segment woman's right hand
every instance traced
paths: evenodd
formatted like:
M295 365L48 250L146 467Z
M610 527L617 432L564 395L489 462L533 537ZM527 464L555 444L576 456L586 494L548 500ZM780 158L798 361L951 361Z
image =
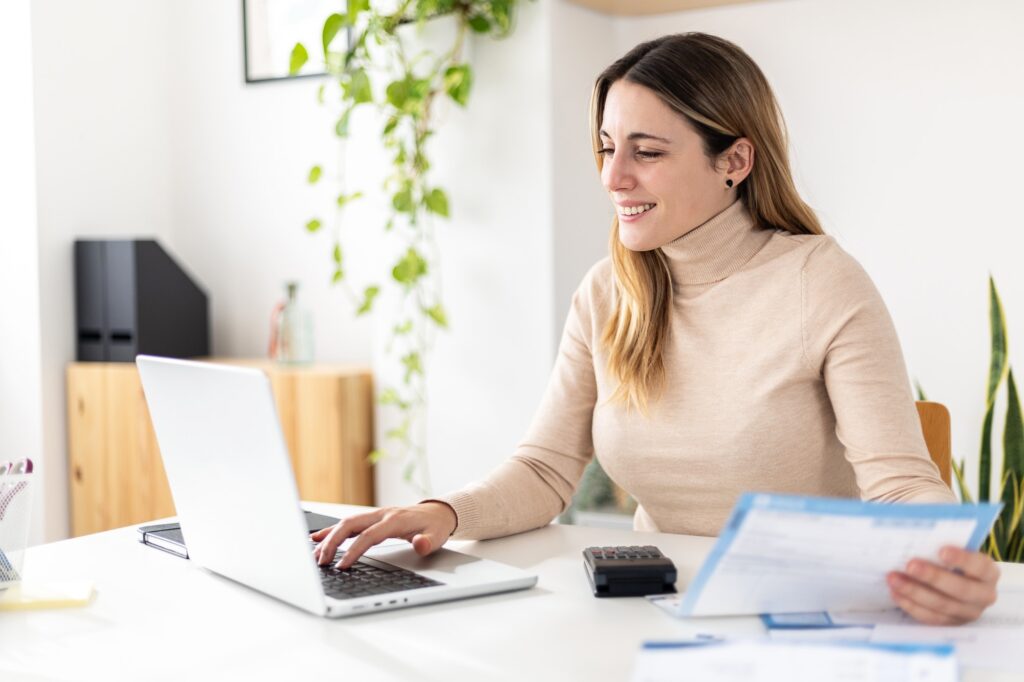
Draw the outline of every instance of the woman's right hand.
M388 538L399 538L408 540L419 555L425 556L439 549L454 531L457 524L457 516L450 506L442 502L430 501L407 507L394 507L384 508L344 519L332 526L313 533L310 538L319 543L314 550L314 557L318 565L326 565L332 560L339 546L350 537L358 536L337 564L338 568L347 569L370 548Z

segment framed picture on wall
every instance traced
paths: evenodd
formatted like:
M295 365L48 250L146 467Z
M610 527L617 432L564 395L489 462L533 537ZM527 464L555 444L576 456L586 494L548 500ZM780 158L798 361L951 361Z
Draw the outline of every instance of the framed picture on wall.
M242 0L245 83L253 83L305 77L323 76L327 72L322 55L322 28L329 14L344 10L344 4L338 0ZM289 76L291 51L299 41L308 49L309 59L296 76ZM332 50L345 51L350 35L346 32L340 32L332 43Z

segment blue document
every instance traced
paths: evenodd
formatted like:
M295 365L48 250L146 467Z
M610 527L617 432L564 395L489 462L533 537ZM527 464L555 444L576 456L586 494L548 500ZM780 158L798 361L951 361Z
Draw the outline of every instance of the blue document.
M904 570L909 559L921 558L939 563L938 551L947 544L977 550L983 543L1003 504L892 504L840 499L745 493L737 503L719 539L679 603L678 616L702 616L776 614L893 608L885 578L891 570Z

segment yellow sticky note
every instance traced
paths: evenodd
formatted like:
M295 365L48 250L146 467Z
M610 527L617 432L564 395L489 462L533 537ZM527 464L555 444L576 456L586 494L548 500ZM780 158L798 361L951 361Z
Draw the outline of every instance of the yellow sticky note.
M87 606L95 596L95 587L93 581L83 580L37 582L29 580L20 582L0 592L0 611L76 607Z

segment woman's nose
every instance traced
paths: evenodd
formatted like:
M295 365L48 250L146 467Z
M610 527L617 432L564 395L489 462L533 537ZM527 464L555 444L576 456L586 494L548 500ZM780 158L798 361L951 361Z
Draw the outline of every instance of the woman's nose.
M635 183L635 178L629 165L628 160L614 155L605 160L602 170L603 183L607 192L631 189Z

